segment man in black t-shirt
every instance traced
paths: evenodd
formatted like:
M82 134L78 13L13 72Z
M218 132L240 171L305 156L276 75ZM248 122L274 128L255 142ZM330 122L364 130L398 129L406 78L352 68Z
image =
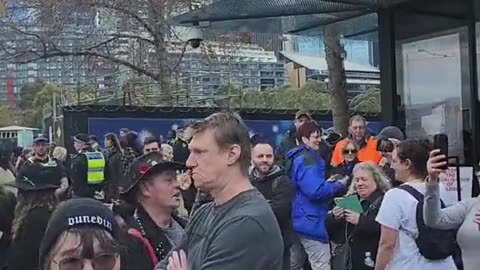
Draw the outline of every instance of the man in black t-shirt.
M249 134L241 119L236 115L229 113L216 113L192 125L193 136L189 145L190 155L185 165L190 168L194 183L198 189L210 193L215 201L204 205L194 212L186 228L187 237L177 249L168 256L168 260L162 261L155 269L182 270L196 270L200 269L217 270L282 270L283 241L279 227L272 210L265 198L252 186L248 178L248 168L250 164L251 150Z

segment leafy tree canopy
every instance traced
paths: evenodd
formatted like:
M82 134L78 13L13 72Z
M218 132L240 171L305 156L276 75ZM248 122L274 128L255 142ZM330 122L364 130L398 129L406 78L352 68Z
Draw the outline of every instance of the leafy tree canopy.
M0 106L0 127L9 126L14 124L14 117L11 111L8 107L4 105L5 106Z
M215 103L219 106L233 108L257 108L280 109L300 109L313 111L320 110L331 110L331 101L329 92L327 86L322 81L309 80L303 87L296 89L286 86L276 89L270 89L263 91L259 91L255 89L241 89L232 84L228 84L220 91L220 95L225 95L227 98ZM349 101L349 106L351 111L374 112L381 112L380 91L378 88L370 88L365 92L356 96Z

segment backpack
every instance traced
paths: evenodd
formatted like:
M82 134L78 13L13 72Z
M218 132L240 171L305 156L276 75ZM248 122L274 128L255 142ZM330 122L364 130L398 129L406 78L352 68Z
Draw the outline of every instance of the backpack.
M415 240L416 244L419 249L421 255L427 259L432 260L438 260L445 259L453 255L457 246L456 241L456 230L442 230L431 228L425 225L423 215L424 195L409 185L404 185L397 187L407 192L418 201L416 212L416 221L419 233L417 238ZM441 208L445 208L445 204L441 200Z

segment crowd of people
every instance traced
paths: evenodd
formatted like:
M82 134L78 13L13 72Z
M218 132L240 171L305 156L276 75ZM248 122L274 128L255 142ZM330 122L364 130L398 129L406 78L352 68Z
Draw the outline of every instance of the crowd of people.
M406 139L399 127L386 126L376 137L369 133L364 117L354 116L350 119L348 135L323 132L308 112L300 111L295 116L292 129L277 148L259 134L251 137L241 118L233 113L217 113L177 130L175 138L164 144L160 138L147 137L140 144L137 133L125 129L105 135L103 149L94 135L78 134L71 139L76 154L68 155L66 149L49 143L45 137L35 137L31 151L0 149L0 270L78 270L85 269L108 270L132 269L145 270L298 270L329 270L476 269L480 262L475 254L480 225L479 198L458 202L448 201L438 176L445 171L446 159L427 139Z

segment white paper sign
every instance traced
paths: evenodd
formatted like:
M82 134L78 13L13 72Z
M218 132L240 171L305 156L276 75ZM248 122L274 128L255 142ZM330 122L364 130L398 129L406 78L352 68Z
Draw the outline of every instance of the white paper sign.
M449 199L457 201L458 200L457 189L457 174L456 167L449 167L448 171L444 174L440 174L440 181L446 190L449 195ZM460 167L461 199L464 200L472 197L471 195L473 179L473 167Z

